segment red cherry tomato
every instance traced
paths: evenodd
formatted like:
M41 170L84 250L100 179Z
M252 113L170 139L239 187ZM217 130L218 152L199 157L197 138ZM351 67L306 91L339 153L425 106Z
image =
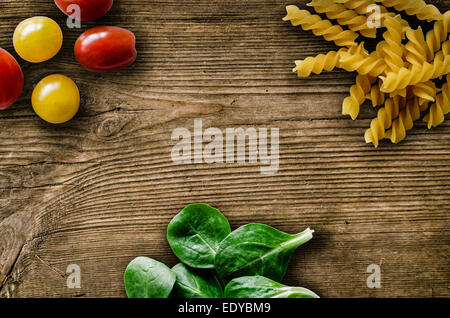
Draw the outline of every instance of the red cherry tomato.
M23 74L19 65L13 56L9 54L6 50L0 48L0 109L5 109L9 107L13 103L17 100L21 93L23 88L24 82Z
M76 41L74 50L76 59L85 67L90 70L100 72L104 72L116 70L131 65L136 59L137 53L135 47L135 37L133 33L125 29L112 26L99 26L86 31Z
M83 21L89 21L98 19L102 17L109 11L113 4L113 0L55 0L55 4L57 5L59 9L67 15L73 14L73 10L68 6L73 5L77 5L80 7L81 19Z

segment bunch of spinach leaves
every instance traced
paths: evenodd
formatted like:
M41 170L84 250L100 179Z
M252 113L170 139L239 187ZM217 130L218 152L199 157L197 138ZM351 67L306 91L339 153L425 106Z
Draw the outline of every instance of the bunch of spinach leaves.
M124 276L126 294L131 298L165 298L169 297L186 298L317 298L316 293L301 287L290 287L279 283L284 277L291 256L295 249L312 238L313 230L308 229L295 235L287 234L267 225L251 223L243 226L232 232L228 221L220 211L208 205L199 203L186 206L168 225L167 236L170 247L181 262L171 269L162 263L148 257L137 257L127 266Z

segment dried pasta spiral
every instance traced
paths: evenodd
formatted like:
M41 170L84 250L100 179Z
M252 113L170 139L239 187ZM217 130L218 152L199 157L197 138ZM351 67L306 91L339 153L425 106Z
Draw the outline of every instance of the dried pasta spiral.
M296 67L292 70L297 73L299 77L308 77L312 73L319 74L323 71L330 71L337 67L340 59L340 55L339 51L331 51L326 54L320 54L315 57L307 57L306 59L302 60L295 61Z
M373 12L370 7L375 4L375 0L335 0L336 3L339 3L356 12L361 15L367 15L369 19ZM385 26L385 19L388 17L395 17L396 14L387 10L383 5L377 5L380 11L380 26ZM407 32L405 31L410 28L409 24L405 19L400 19L401 21L403 33Z
M387 31L383 33L383 37L385 40L385 44L380 46L385 54L385 61L391 71L397 71L404 66L403 55L403 49L401 44L402 40L402 26L400 21L400 17L399 15L395 17L387 17L385 23L386 23Z
M335 0L336 3L339 3L345 5L346 7L355 11L359 14L364 14L368 13L368 10L369 6L374 4L376 2L373 0Z
M447 82L442 86L442 91L436 98L436 103L430 106L428 114L424 117L424 121L428 123L428 128L436 127L441 124L444 120L444 116L450 112L450 83L449 85L450 76L448 74L446 78Z
M425 82L419 83L411 88L411 91L413 95L419 98L419 104L421 105L425 103L426 102L434 102L436 97L437 91L438 91L434 82L430 81Z
M371 28L367 25L367 17L360 15L354 11L346 8L344 5L335 3L335 0L313 0L307 5L314 7L315 11L319 13L325 13L329 19L337 20L340 25L347 25L349 29L353 31L358 32L362 35L369 38L376 38L377 29Z
M387 7L394 7L395 10L400 11L405 11L409 15L415 15L419 19L428 21L428 22L442 19L442 16L439 10L433 5L426 4L424 0L376 0L381 3Z
M290 21L293 26L297 26L299 25L305 30L310 30L317 36L323 36L328 41L332 41L339 46L356 46L355 40L359 35L350 30L343 30L341 26L333 25L329 20L322 20L320 16L312 14L306 10L300 10L297 6L291 5L286 7L287 13L286 17L283 18L284 21Z
M301 77L332 70L337 67L350 72L357 71L356 83L350 87L350 95L344 98L342 105L342 113L356 119L365 100L370 100L373 107L379 107L377 115L371 122L364 135L366 142L378 147L379 141L385 138L390 139L392 143L398 143L404 139L408 130L412 129L415 121L420 119L421 113L427 112L423 119L427 122L429 129L443 123L446 114L450 112L450 86L447 82L450 78L450 10L442 14L434 5L428 5L422 0L310 0L309 5L320 14L325 14L327 18L348 27L347 31L327 20L294 6L288 6L285 21L290 21L295 26L299 25L303 28L345 47L338 50L296 61L294 71ZM414 29L398 14L390 11L385 7L392 7L398 11L405 11L410 15L415 15L419 20L434 21L433 28L425 34L421 25ZM378 41L374 51L369 53L364 46L364 42L356 45L357 33L367 37L376 37L376 28L385 28L382 41ZM447 81L441 88L435 87L445 75Z
M406 97L408 92L407 88L402 88L404 89L399 89L389 93L389 97L391 97L391 98L400 95L398 96L405 97Z
M398 118L393 121L391 129L388 130L385 137L391 140L392 143L398 143L403 140L406 136L406 131L407 131L413 128L414 122L420 118L421 112L422 110L419 104L419 99L420 98L416 97L408 101L405 108L400 111ZM425 105L428 106L428 103Z
M308 57L303 60L299 60L295 61L296 66L292 71L297 73L299 77L308 77L311 73L318 74L324 71L330 71L339 66L340 64L340 54L346 52L353 54L357 53L362 54L367 56L367 52L362 45L358 46L353 46L348 49L346 48L342 48L338 51L331 51L326 54L320 54L314 57Z
M409 29L406 34L409 41L405 46L405 59L413 65L421 65L425 62L429 61L428 56L427 50L427 46L423 32L421 26L417 30Z
M373 143L375 147L378 147L379 141L380 140L385 138L385 133L386 129L390 128L394 119L398 117L400 109L406 104L406 99L400 96L395 96L397 97L387 99L384 106L378 110L377 117L371 121L370 128L366 130L364 138L365 136L366 143Z
M442 20L435 22L432 30L428 31L426 35L426 40L429 62L436 52L441 48L441 43L446 40L450 31L450 11L446 11L442 16Z
M356 71L362 75L368 75L374 77L378 76L385 70L387 66L383 59L379 59L377 52L374 52L368 55L370 56L365 56L361 54L351 54L347 52L341 53L340 67L350 72Z
M405 119L402 117L400 117L393 121L392 128L386 132L386 138L390 139L392 143L397 143L404 139L406 136L406 129L404 121ZM409 118L406 119L409 121Z
M415 85L421 82L424 82L450 73L450 57L449 53L450 45L450 41L445 41L442 46L442 50L437 53L432 64L426 62L422 65L413 65L410 69L406 68L402 68L397 72L390 72L385 76L379 76L383 80L382 91L386 93L393 92L400 89L403 89L410 85Z
M414 121L418 120L420 117L423 110L420 103L418 98L413 98L413 99L409 101L404 109L400 111L399 118L403 119L402 120L402 124L403 123L406 131L411 130L413 127ZM400 141L401 140L396 139L397 141L391 140L396 143ZM393 123L392 130L397 125ZM391 139L390 135L390 133L386 136Z
M384 93L382 91L381 93L380 85L378 84L374 85L373 85L367 97L372 102L372 106L375 107L382 105L384 102L386 97Z
M367 94L371 88L371 83L375 80L367 75L357 75L356 80L356 84L350 87L350 96L346 97L343 102L342 109L342 113L345 115L350 115L353 120L355 120L359 114L360 109L360 105L364 102Z

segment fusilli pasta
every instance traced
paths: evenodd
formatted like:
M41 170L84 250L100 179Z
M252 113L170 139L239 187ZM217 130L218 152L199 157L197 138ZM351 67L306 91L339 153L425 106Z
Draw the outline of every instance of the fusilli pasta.
M346 7L355 11L359 14L364 15L368 13L368 7L376 3L375 2L374 0L333 0L337 3L339 3L345 5Z
M366 75L357 75L356 80L356 84L350 87L350 96L346 97L343 102L342 109L342 113L345 115L350 115L354 121L357 117L360 110L360 106L365 100L366 96L371 88L371 83L376 80Z
M450 83L449 85L450 76L448 74L446 78L447 82L442 86L442 91L436 98L436 103L430 106L428 114L424 117L424 121L428 123L428 128L436 127L441 124L444 120L444 116L450 112Z
M419 98L417 97L409 100L405 108L400 111L398 118L393 121L391 129L388 130L385 137L391 140L392 143L397 143L403 140L406 136L406 131L407 131L413 128L414 121L419 120L420 116L422 110L419 104ZM428 106L429 102L425 104Z
M381 46L381 47L385 54L385 61L391 71L397 71L404 66L403 55L403 49L401 44L402 40L402 28L399 14L395 17L387 17L385 23L386 23L387 31L383 33L383 37L385 40L385 44Z
M328 20L321 18L295 6L288 6L285 21L290 21L295 26L299 25L306 30L312 30L313 34L323 36L326 40L333 41L339 46L345 46L338 50L296 61L294 71L301 77L332 70L337 67L350 72L357 71L356 83L350 87L350 95L344 98L342 105L342 113L356 119L365 100L370 100L373 107L381 106L364 135L366 142L378 147L380 140L387 138L396 144L404 139L407 131L413 128L414 122L420 118L422 112L427 112L424 118L429 128L434 127L443 122L445 114L450 113L450 88L448 82L450 71L450 11L441 14L435 6L426 4L424 0L311 0L308 5L320 14L325 14L328 19L336 21L339 25L334 25ZM414 29L398 13L389 11L388 7L400 11L404 11L409 15L415 15L419 20L434 21L433 28L425 34L421 25ZM364 42L356 44L358 33L364 36L374 38L379 27L387 29L383 32L383 40L378 42L374 50L369 53L364 46ZM441 79L445 76L447 81L441 88L437 88L434 79ZM346 26L351 30L343 30L340 25Z
M361 15L367 15L368 18L372 16L373 11L371 10L371 6L375 4L375 0L333 0L337 3L342 4L348 8L353 10ZM392 12L388 12L388 10L382 5L377 5L380 12L380 22L381 26L385 26L385 21L386 17L394 17L396 14ZM409 23L405 20L401 18L402 29L403 27L403 33L410 28Z
M339 46L356 46L355 40L358 36L356 33L350 30L343 30L341 26L336 25L332 25L330 21L324 20L318 15L313 15L306 10L300 10L297 6L291 5L286 8L288 14L282 19L285 21L290 21L293 26L301 26L303 30L311 30L315 36L323 36L325 40L332 41Z
M377 117L371 121L370 128L365 131L365 137L366 143L373 143L375 147L378 147L379 141L380 140L385 138L385 130L391 127L393 121L399 114L400 109L406 104L406 99L397 95L396 97L387 99L385 102L385 106L380 108L378 111Z
M373 52L367 56L363 54L359 53L341 52L340 67L346 70L351 72L356 71L362 75L367 75L375 77L384 72L387 66L383 59L379 58L377 52ZM360 45L364 45L362 42Z
M362 45L357 46L353 46L348 49L346 48L342 48L338 51L331 51L326 54L320 54L314 57L307 57L306 59L302 60L295 61L296 66L292 71L297 73L299 77L308 77L311 73L318 74L324 71L330 71L339 66L340 62L341 53L347 52L351 54L361 54L367 56L368 54Z
M382 91L385 92L393 92L393 91L405 88L410 85L415 85L421 82L424 82L450 73L450 55L448 54L450 46L450 41L445 41L442 46L442 50L437 53L432 64L426 62L422 65L414 65L410 68L402 68L397 72L390 72L385 76L379 76L383 80Z
M409 29L406 34L409 41L405 46L405 59L413 65L421 65L425 62L429 61L428 56L427 50L427 46L423 32L421 26L417 30Z
M383 104L385 100L385 94L380 90L380 86L381 85L377 84L373 86L372 87L367 98L372 101L372 106L375 107L379 106Z
M347 25L349 29L353 31L358 32L362 35L369 38L376 38L376 34L377 32L376 28L370 28L367 24L367 17L360 15L354 11L346 8L344 5L335 3L335 0L313 0L307 5L313 7L319 13L325 13L329 19L337 20L340 25Z
M397 96L406 97L408 92L407 89L408 88L402 88L404 89L399 89L389 93L389 97L392 97L390 98Z
M431 81L427 81L427 82L418 83L417 85L413 86L412 86L411 90L413 95L419 98L419 104L421 105L426 102L434 102L438 90L437 89L435 83Z
M340 51L331 51L326 54L320 54L315 57L307 57L306 59L302 60L295 61L296 66L292 71L297 73L299 77L308 77L311 73L318 74L324 71L330 71L339 65L340 57ZM340 50L346 50L344 48Z
M441 47L441 43L445 41L448 37L450 30L450 11L446 11L442 16L442 20L435 22L432 30L428 31L426 35L426 42L427 44L429 63L433 57L435 52L439 51Z
M439 10L433 5L426 4L424 0L376 0L381 3L387 7L394 7L398 11L405 11L409 15L414 15L421 20L425 20L429 22L435 20L439 20L443 18Z

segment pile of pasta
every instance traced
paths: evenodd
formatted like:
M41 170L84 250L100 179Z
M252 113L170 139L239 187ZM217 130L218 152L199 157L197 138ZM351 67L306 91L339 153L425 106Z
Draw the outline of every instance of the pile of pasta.
M434 6L419 0L313 0L308 5L319 14L312 14L307 10L302 10L293 5L287 7L287 15L283 20L290 21L293 26L300 26L304 30L310 30L317 36L322 36L325 40L332 41L341 49L296 61L294 71L301 77L308 77L311 73L318 74L324 71L330 71L337 67L350 72L357 71L356 82L351 88L349 96L344 99L342 107L343 114L348 115L355 121L360 111L360 107L368 98L374 107L379 107L377 117L372 120L370 126L365 133L365 141L378 147L379 141L386 138L395 143L402 141L415 122L421 118L428 124L428 128L436 127L444 121L444 117L450 110L450 86L448 81L450 77L450 43L448 37L450 29L450 10L443 14ZM373 21L379 21L378 27L386 28L374 51L368 53L363 41L355 42L360 37L377 38L377 26L373 26ZM425 34L420 25L417 29L411 28L407 20L402 17L402 12L415 17L425 23L432 23L432 29ZM374 15L377 9L378 15Z

